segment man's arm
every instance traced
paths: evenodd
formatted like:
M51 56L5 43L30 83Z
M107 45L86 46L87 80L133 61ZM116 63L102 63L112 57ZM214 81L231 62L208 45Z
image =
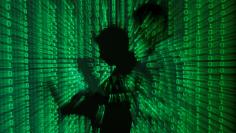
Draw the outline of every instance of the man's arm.
M82 90L72 97L70 101L65 104L61 106L60 105L58 110L60 115L64 116L72 114L83 115L90 118L96 117L95 116L98 110L99 105L105 104L107 100L107 98L101 94L99 93L91 92L87 90ZM51 94L57 104L60 104L60 101L58 96L56 93L56 86L51 82L47 82L47 86L49 87Z

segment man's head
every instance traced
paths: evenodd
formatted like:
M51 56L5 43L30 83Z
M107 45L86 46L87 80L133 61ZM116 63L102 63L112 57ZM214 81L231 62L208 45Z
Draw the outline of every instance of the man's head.
M117 65L118 62L122 56L122 54L127 54L128 52L128 44L129 44L127 32L124 30L114 26L110 26L112 27L105 28L105 29L101 31L100 35L96 38L96 40L99 46L100 52L100 57L105 60L108 64Z
M111 26L107 28L106 28L103 30L101 32L95 39L99 46L100 52L100 57L104 60L110 65L116 65L116 67L122 71L128 71L132 68L128 68L134 66L136 60L133 53L128 50L129 41L128 37L128 33L124 30L115 26Z

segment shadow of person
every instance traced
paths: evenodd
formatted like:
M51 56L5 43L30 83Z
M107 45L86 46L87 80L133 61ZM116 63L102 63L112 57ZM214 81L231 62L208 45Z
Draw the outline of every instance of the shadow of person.
M112 25L110 27L103 29L99 35L94 39L98 44L100 52L100 56L105 62L111 66L116 66L110 77L100 85L98 91L93 91L93 89L82 91L73 96L71 100L66 104L62 106L59 110L62 115L67 115L74 114L83 115L91 119L93 128L93 132L96 132L99 127L101 133L112 133L114 132L129 133L131 129L132 122L132 118L130 110L130 104L128 92L123 82L123 78L129 74L139 63L135 57L133 52L128 50L129 40L127 31L116 26ZM92 83L95 82L94 86L98 85L97 80L86 75L92 73L91 69L90 69L83 65L92 59L78 59L78 63L79 69L81 69L85 76L85 79ZM136 15L143 16L142 12L144 9L143 13L150 12L155 14L156 8L160 8L154 6L155 11L145 7L140 9L142 11L137 11ZM141 17L141 21L146 15L148 14L144 14L144 17ZM104 110L101 113L100 110ZM153 51L153 48L150 50Z
M104 61L110 65L115 65L116 67L108 80L103 84L101 86L104 90L107 97L109 97L109 100L105 106L105 110L103 118L103 121L99 130L103 133L120 132L125 133L129 133L131 128L132 121L130 109L130 102L126 98L122 99L121 97L127 97L126 92L127 91L122 82L122 78L131 72L136 65L137 61L133 53L128 50L129 41L127 32L124 30L115 26L111 26L108 28L104 29L96 39L99 46L100 52L100 56ZM116 100L112 100L112 98L115 99Z

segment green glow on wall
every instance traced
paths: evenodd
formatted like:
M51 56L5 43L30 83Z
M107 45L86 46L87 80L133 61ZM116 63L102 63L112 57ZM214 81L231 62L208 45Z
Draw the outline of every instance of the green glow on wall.
M142 93L138 94L138 104L140 108L135 121L132 126L132 133L175 132L181 133L198 132L236 132L235 123L236 119L235 108L236 61L235 30L235 17L236 1L229 0L156 0L156 3L168 9L168 38L157 30L151 32L151 29L159 29L164 28L146 19L140 27L144 29L148 27L147 33L142 30L138 30L132 17L132 12L149 0L27 0L0 0L0 119L0 132L51 132L61 132L66 133L81 132L92 132L90 120L82 116L67 116L64 120L60 120L57 112L58 106L61 106L80 90L87 89L91 86L96 87L97 83L92 84L85 82L85 75L78 69L77 58L92 58L88 63L92 72L91 76L96 78L98 82L104 81L110 74L114 66L111 67L99 58L99 48L93 39L94 35L98 35L101 30L112 24L116 24L120 27L127 29L130 41L130 50L134 51L138 60L145 63L151 74L151 78L137 72L132 73L126 80L127 86L138 86ZM156 36L159 41L151 55L147 55L147 45L140 35ZM52 81L57 89L60 105L56 105L45 84L48 81ZM138 85L134 83L134 78L138 75L141 80ZM135 112L135 105L130 109Z

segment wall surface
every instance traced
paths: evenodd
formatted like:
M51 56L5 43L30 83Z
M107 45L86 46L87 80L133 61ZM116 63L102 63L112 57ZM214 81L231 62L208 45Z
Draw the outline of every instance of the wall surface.
M130 50L134 52L137 58L146 65L151 76L147 77L143 74L139 75L141 80L139 87L144 93L138 93L138 105L132 107L132 111L136 111L135 107L139 108L132 126L132 133L157 133L174 132L178 133L201 132L236 132L235 124L236 118L235 110L236 58L235 24L236 4L235 0L156 0L156 3L162 6L168 14L167 23L168 37L164 38L161 34L153 33L160 41L155 45L154 52L149 56L145 50L147 43L138 38L143 32L135 27L135 23L132 16L134 11L148 0L0 0L0 133L19 132L46 133L61 132L65 133L86 132L92 132L90 122L86 117L71 115L61 120L58 115L57 109L69 100L76 93L91 86L96 87L95 82L89 83L85 81L85 76L81 71L77 63L77 59L89 59L87 63L93 73L89 76L95 77L99 83L109 76L113 68L99 58L99 49L93 37L110 25L115 24L128 31L130 42ZM49 81L54 83L60 103L58 105L52 97L46 84ZM134 72L126 79L129 85L134 87ZM145 21L143 25L152 29L155 24L151 24ZM147 40L152 44L152 40Z

